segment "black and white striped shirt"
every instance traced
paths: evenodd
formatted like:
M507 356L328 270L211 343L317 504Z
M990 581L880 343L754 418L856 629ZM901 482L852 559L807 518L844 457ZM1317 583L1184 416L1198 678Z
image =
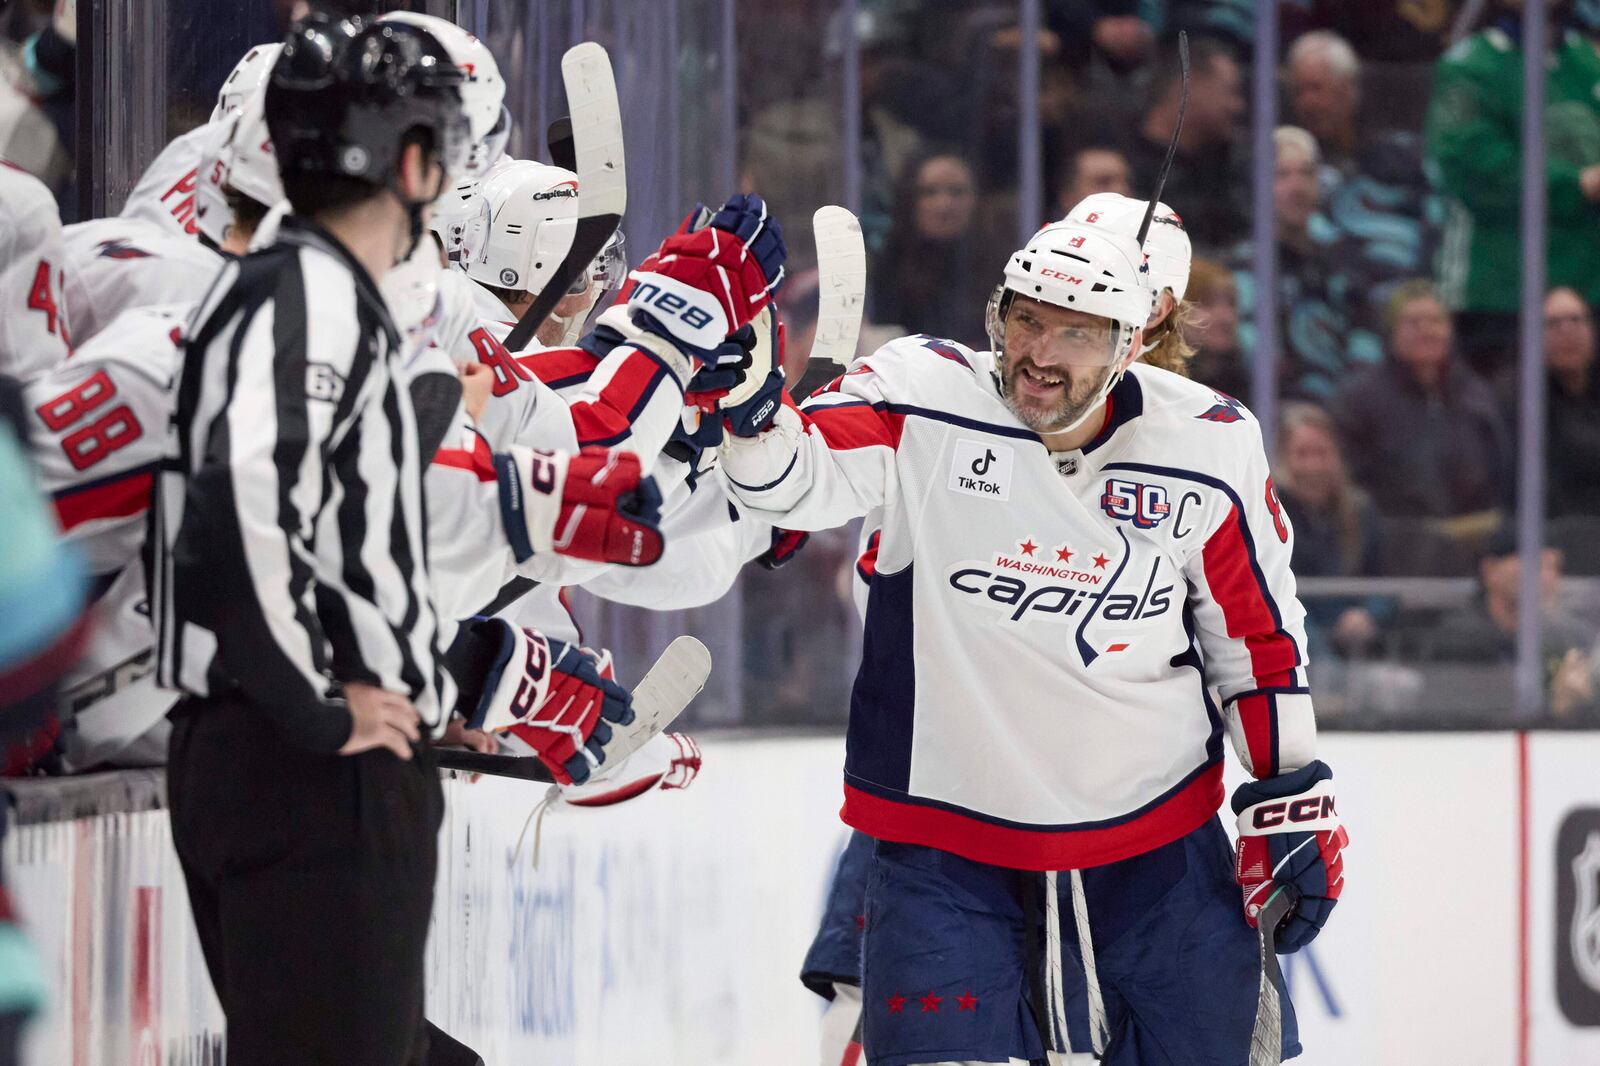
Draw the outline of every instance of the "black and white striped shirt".
M153 582L159 681L194 696L240 692L310 748L331 752L345 743L351 727L338 682L360 681L410 695L428 727L441 728L454 702L454 686L443 665L440 627L428 586L422 477L415 418L401 367L398 340L383 298L367 273L342 246L304 220L287 219L276 245L225 267L192 319L179 379L169 463L152 510Z

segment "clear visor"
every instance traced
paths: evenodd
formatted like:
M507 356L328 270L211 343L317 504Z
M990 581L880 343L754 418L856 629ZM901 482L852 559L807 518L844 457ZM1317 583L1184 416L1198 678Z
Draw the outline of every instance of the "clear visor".
M586 291L591 284L596 287L597 295L620 287L628 272L629 267L627 259L624 234L618 229L590 264L585 273L575 280L568 292L573 295Z
M464 114L454 113L443 123L440 133L439 159L445 173L442 189L448 189L458 184L468 175L470 158L473 146L470 134L470 126Z
M1043 367L1064 365L1096 368L1114 365L1117 361L1121 326L1112 320L1074 313L1023 299L1014 299L1006 311L998 338L1007 357L1027 359Z

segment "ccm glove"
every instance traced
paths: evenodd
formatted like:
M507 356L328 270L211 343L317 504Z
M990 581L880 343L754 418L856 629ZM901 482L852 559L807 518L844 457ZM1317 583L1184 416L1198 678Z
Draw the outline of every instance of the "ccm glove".
M619 297L638 326L673 341L682 350L706 363L714 349L769 304L782 281L787 253L780 226L759 196L738 195L731 199L705 223L706 209L698 206L671 237L633 272Z
M1238 817L1239 841L1236 876L1242 890L1245 916L1254 928L1260 911L1279 888L1290 892L1294 905L1277 930L1277 951L1290 954L1314 939L1330 916L1343 888L1342 851L1349 839L1336 811L1331 769L1324 762L1316 761L1295 772L1244 784L1235 792L1231 806Z
M548 650L548 682L543 697L533 710L504 729L507 738L533 751L560 785L582 784L607 765L607 746L614 740L614 728L634 723L631 694L613 679L609 655L533 634L532 638L544 644Z
M516 560L521 563L535 553L551 551L581 559L632 566L650 565L660 558L664 544L659 528L661 497L653 478L643 476L638 456L626 451L586 446L577 454L515 447L494 457L504 529Z

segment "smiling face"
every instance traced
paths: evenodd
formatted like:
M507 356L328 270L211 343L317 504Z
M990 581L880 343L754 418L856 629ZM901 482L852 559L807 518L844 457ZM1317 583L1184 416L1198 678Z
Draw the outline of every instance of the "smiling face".
M999 366L1002 396L1020 422L1037 432L1049 433L1071 426L1099 401L1101 389L1113 371L1113 329L1110 320L1020 296L1014 297L1006 318L1002 353Z

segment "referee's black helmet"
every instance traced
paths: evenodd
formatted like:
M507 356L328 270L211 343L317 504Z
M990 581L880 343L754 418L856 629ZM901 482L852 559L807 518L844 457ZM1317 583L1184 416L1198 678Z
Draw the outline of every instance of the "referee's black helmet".
M445 185L462 171L470 146L469 126L461 105L460 87L466 77L427 30L401 22L373 22L315 14L294 25L269 78L265 101L266 120L286 187L319 177L352 179L382 188L394 188L404 145L419 133L445 170Z

